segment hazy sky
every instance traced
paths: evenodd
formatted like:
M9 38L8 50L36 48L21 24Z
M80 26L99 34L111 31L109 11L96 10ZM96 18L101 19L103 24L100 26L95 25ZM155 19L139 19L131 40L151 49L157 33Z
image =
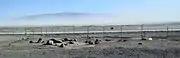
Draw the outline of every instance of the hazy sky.
M180 0L0 0L0 20L1 26L4 25L39 25L58 24L62 25L75 24L133 24L149 23L160 22L175 22L179 21L180 23ZM25 19L21 20L14 19L17 18L32 15L48 14L59 13L64 13L62 12L66 12L71 13L71 12L80 13L104 13L113 14L114 16L110 18L106 19L101 19L96 21L95 19L87 19L83 18L83 19L79 21L75 20L65 20L67 19L62 20L48 19L28 20Z

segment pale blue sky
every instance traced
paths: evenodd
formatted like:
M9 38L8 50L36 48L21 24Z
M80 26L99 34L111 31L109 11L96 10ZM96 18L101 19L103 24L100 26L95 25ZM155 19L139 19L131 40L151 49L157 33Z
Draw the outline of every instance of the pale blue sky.
M26 20L26 19L19 21L18 21L15 19L14 18L22 17L32 15L49 14L67 12L86 13L107 13L115 15L115 16L110 19L103 19L98 21L102 21L101 25L102 24L111 24L109 23L117 24L121 23L124 24L128 24L132 23L136 24L141 23L146 23L161 22L180 21L180 0L0 0L0 23L2 23L2 25L8 25L6 24L13 25L18 23L22 23L18 25L21 25L26 24L21 22L30 22L26 25L33 25L35 21L36 22L39 23L40 21L45 22L39 25L47 25L53 23L58 23L56 24L60 23L52 19L46 19L46 21L45 21L42 19L31 21ZM88 23L84 22L86 19L83 19L84 21L80 21L76 22L72 20L70 22L74 24L83 22L82 24L93 24L93 23ZM87 18L88 21L93 22L94 24L98 24L100 23L94 20L88 19ZM18 22L10 22L7 20L16 21ZM62 23L63 26L63 24L65 25L70 23L63 23ZM67 22L69 22L69 19L68 21L64 20Z

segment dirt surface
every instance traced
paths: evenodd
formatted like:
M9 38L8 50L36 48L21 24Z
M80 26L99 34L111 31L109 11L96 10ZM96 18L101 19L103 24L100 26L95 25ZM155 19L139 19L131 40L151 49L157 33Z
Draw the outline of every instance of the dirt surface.
M164 40L155 39L153 40L133 40L122 41L118 41L120 38L113 39L109 38L95 38L102 40L102 43L94 45L76 45L78 46L73 45L69 45L63 48L51 45L42 45L42 43L29 43L30 40L35 41L37 41L38 37L34 37L26 40L21 40L22 36L16 36L17 40L8 40L4 41L4 40L0 42L0 58L179 58L180 56L180 41ZM94 39L84 39L80 38L76 40L80 43L82 43L86 40L90 40L94 41ZM63 39L60 37L43 37L42 36L43 40L47 40L51 38L59 39ZM105 41L105 39L110 39L113 41ZM141 45L138 43L142 43L142 45ZM16 38L14 37L13 37L11 38Z

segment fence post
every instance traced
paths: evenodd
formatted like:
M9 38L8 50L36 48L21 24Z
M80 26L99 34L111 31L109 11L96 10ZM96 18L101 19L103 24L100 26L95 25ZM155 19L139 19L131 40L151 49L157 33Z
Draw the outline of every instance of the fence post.
M103 30L102 35L104 40L104 33L105 29L104 26L102 26Z
M121 35L120 36L122 40L122 33L123 35L122 30L123 25L120 25L120 33Z
M74 36L73 37L75 38L75 26L73 24L73 34Z
M41 38L43 36L42 29L42 27L40 27L41 31Z
M54 32L54 26L52 26L51 28L50 26L50 31L51 29L49 36L55 36L51 34L55 33Z
M89 27L91 26L87 26L87 39L89 39Z
M144 25L142 23L141 28L141 39L145 38L144 37L144 33L143 29Z
M34 31L35 33L35 28L33 28L32 32L33 30L33 38L35 38L35 34Z
M169 35L168 36L169 31L169 27L166 23L166 39L168 39Z
M62 29L63 27L63 34L65 39L66 37L66 32L65 34L66 30L65 28L67 27L63 26Z
M14 27L12 32L14 37L15 33L15 28Z
M47 27L45 27L45 33L47 37Z
M24 32L25 32L24 34L26 37L27 33L26 28L25 26Z

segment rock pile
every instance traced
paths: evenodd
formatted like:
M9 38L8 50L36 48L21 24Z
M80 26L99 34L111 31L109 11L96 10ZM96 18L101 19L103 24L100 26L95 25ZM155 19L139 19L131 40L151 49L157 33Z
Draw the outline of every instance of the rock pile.
M105 41L112 41L109 39L105 39Z
M64 47L70 44L75 44L77 41L77 39L71 39L65 38L61 40L52 39L46 40L48 41L44 44L42 45L53 45L59 47Z
M85 43L92 45L94 44L92 41L88 40L86 40Z
M95 44L100 44L101 42L101 40L96 39L95 42Z

